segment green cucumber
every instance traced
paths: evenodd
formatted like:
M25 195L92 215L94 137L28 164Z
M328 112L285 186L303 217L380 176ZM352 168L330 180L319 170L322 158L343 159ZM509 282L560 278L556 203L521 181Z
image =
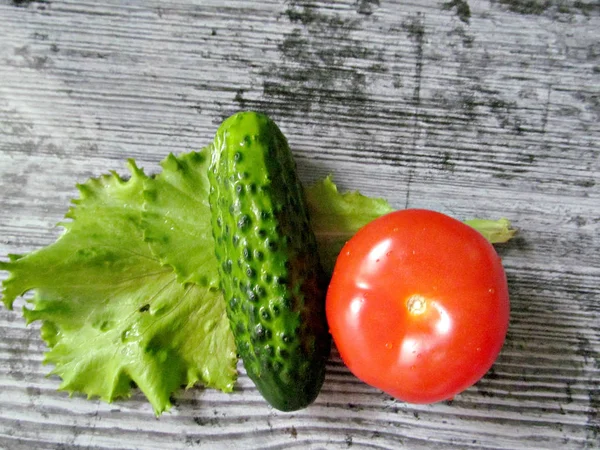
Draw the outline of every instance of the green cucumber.
M311 228L302 186L297 176L295 163L286 139L275 123L265 115L252 112L241 112L230 117L219 127L213 145L211 163L209 168L211 221L222 289L227 303L226 308L239 353L247 373L263 396L274 408L284 411L293 411L306 407L315 400L322 386L331 345L325 314L325 281L319 260L315 236Z

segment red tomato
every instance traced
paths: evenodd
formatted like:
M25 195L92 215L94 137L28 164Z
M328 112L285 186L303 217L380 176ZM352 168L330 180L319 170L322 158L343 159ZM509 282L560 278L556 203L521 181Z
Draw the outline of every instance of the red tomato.
M477 231L457 220L437 212L413 209L394 212L377 219L364 227L346 244L337 260L327 295L326 311L331 333L344 362L358 378L401 400L413 403L430 403L449 399L475 383L490 369L503 344L509 323L509 299L506 277L500 259L492 245Z

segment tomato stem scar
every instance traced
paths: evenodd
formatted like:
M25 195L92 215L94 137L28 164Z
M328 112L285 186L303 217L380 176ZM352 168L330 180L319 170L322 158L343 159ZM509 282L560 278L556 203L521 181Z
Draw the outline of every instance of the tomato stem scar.
M407 303L407 307L410 313L415 315L419 315L424 313L426 309L427 305L426 299L422 296L418 294L413 294L408 298Z

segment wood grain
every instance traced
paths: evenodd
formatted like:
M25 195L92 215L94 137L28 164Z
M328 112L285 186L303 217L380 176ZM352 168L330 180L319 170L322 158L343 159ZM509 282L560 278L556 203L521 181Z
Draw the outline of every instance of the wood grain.
M123 172L125 158L134 158L150 173L167 154L198 149L210 140L220 120L239 109L259 109L275 117L294 148L301 177L307 183L332 172L340 186L387 198L395 207L424 207L442 211L459 218L507 216L520 231L517 239L499 248L509 277L512 306L510 333L499 360L484 379L451 402L433 405L407 405L357 381L333 352L324 389L313 407L289 415L269 409L243 372L233 395L198 388L180 394L172 411L157 420L142 395L110 405L55 391L60 381L44 376L50 370L41 364L44 347L35 324L26 328L18 311L0 310L0 449L53 448L309 448L600 448L600 145L600 6L597 1L550 0L388 1L371 0L262 2L230 1L18 1L0 0L0 257L30 251L52 242L61 231L55 228L76 193L75 183L114 169Z

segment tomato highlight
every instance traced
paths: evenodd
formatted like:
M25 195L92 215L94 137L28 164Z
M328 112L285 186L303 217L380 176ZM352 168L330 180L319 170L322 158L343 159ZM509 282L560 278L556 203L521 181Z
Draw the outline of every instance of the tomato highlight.
M492 245L478 232L465 224L444 214L426 210L410 209L390 213L368 224L346 243L337 260L327 294L326 311L331 334L344 362L359 379L401 400L413 403L432 403L452 398L478 381L492 366L504 343L509 321L509 300L506 276L500 259Z

